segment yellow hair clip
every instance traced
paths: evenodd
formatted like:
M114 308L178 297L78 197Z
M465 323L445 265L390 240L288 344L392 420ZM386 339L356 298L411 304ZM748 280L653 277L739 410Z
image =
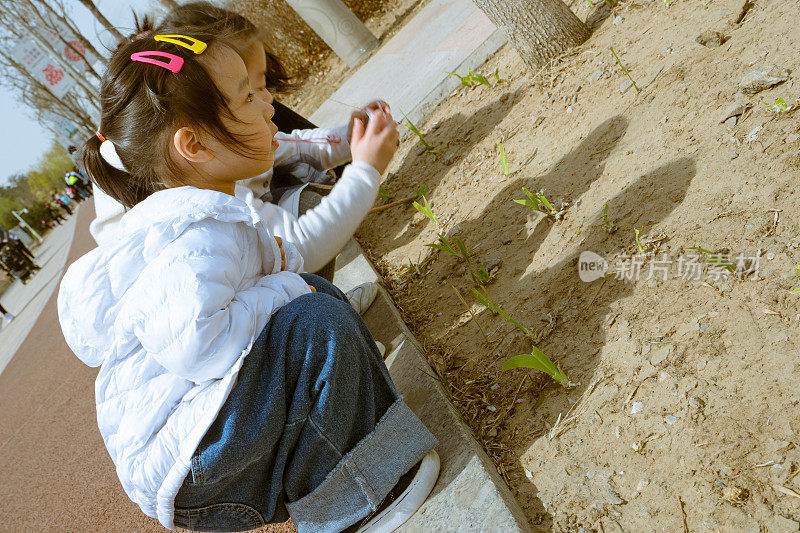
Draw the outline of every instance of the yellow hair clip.
M168 34L166 35L156 35L153 40L164 42L168 42L188 49L196 54L200 54L208 48L206 43L197 39L187 36L179 34ZM187 41L189 42L184 42L183 40Z

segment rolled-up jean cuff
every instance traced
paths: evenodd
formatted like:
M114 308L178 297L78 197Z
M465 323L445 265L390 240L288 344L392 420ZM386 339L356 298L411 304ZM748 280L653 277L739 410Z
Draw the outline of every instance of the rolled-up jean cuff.
M339 531L355 523L377 508L402 475L422 459L424 455L438 444L437 440L404 402L400 399L391 405L374 430L357 444L336 466L313 492L294 502L288 503L287 507L299 533Z

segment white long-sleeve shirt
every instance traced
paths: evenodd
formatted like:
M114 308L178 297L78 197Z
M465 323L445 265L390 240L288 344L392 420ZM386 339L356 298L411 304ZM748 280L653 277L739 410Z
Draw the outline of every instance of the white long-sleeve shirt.
M380 180L380 173L366 162L354 161L345 171L329 195L324 197L320 205L298 217L277 205L262 201L261 197L268 192L273 171L236 183L235 196L254 206L272 233L295 245L303 257L306 271L316 272L334 258L351 237L375 201ZM307 156L317 159L323 168L333 168L347 161L350 156L350 147L346 137L347 125L335 128L322 128L306 130L296 130L289 134L276 134L280 146L275 153L275 163L279 164L300 156ZM122 205L95 186L95 206L97 218L91 224L90 231L99 244L113 240L117 225L125 211ZM301 142L322 139L338 139L338 142Z

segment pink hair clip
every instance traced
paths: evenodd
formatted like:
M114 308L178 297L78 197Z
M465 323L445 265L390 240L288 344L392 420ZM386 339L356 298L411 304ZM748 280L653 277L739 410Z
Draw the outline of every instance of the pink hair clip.
M133 61L151 64L167 69L174 73L178 73L181 69L184 63L184 59L176 55L170 53L158 51L144 51L142 52L137 52L132 54L130 58ZM155 57L160 57L169 59L169 64L154 58Z

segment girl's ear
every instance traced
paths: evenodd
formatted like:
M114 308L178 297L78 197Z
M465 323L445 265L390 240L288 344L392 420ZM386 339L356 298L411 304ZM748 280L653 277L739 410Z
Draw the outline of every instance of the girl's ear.
M214 155L203 144L196 131L187 127L183 127L175 132L173 139L173 145L179 155L188 161L194 163L203 163L213 161Z

